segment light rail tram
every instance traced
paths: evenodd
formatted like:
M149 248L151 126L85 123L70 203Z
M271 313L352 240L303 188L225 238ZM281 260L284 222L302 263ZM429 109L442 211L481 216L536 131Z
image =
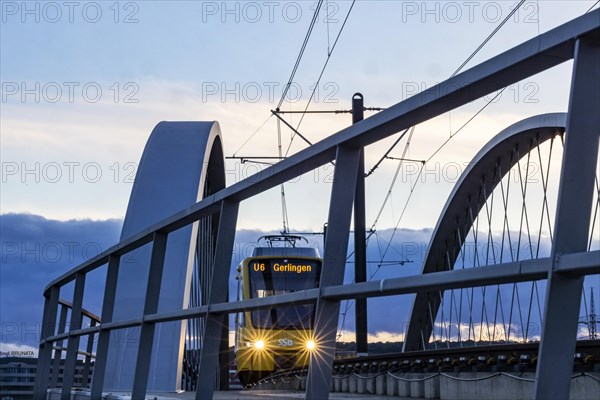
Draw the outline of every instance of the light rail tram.
M235 318L235 355L237 372L241 385L246 386L282 369L308 366L311 351L316 351L317 344L313 336L314 312L315 304L293 304L284 306L238 313ZM310 247L297 247L296 244L302 240L308 242L304 237L289 235L262 236L258 241L265 240L268 246L254 248L251 256L243 260L237 268L237 276L238 284L237 299L242 300L284 294L318 287L322 264L318 249Z

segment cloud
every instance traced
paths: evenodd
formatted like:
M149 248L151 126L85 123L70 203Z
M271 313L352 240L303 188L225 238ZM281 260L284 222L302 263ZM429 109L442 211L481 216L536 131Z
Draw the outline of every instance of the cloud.
M38 348L33 346L11 343L5 343L0 341L0 357L37 357L38 353Z
M371 343L378 342L402 342L404 339L404 333L395 331L391 332L385 331L380 331L374 334L369 333L367 341ZM356 333L353 331L345 330L341 330L338 334L338 340L342 342L354 342Z
M58 221L31 214L0 214L1 239L0 296L0 341L4 348L37 347L43 304L43 288L54 279L82 262L115 244L119 238L122 220L78 220ZM458 290L453 299L449 294L445 296L444 308L447 321L451 306L455 312L452 323L457 324L456 311L462 310L460 336L468 335L469 320L476 332L483 331L484 337L495 324L497 332L505 332L509 325L513 336L527 330L530 339L540 337L539 322L543 309L545 282L539 282L533 293L531 319L528 326L526 317L531 299L531 283L520 283L513 289L513 284L489 288L484 295L481 288ZM367 274L369 280L403 277L419 274L432 232L431 228L415 229L382 230L371 236L367 248L368 269ZM414 294L368 299L369 341L384 341L401 340L405 331ZM238 282L235 278L235 267L258 246L260 237L279 232L254 229L242 229L237 231L234 245L229 286L230 300L236 299ZM84 307L99 315L105 277L105 267L87 274L84 302ZM354 301L341 303L340 327L345 341L352 341L354 337ZM343 279L346 284L354 281L354 265L350 256ZM318 248L322 255L322 235L307 236L310 246ZM589 298L590 286L597 294L598 276L587 277L585 288ZM458 328L445 328L438 318L436 331L456 337ZM60 298L71 299L73 287L72 282L61 291ZM502 297L501 312L494 313L494 301L498 295ZM548 252L548 238L541 242L542 254ZM469 301L474 301L476 312L469 313ZM586 336L586 329L582 325L578 336ZM350 235L349 252L354 248ZM482 309L483 298L486 299L486 309ZM485 248L477 248L480 254L485 253ZM475 260L472 255L465 260ZM523 321L518 312L520 307Z
M134 103L114 102L108 81L98 83L108 93L97 103L90 104L80 98L71 103L66 98L57 103L20 102L20 96L16 96L3 104L2 178L5 189L0 195L5 212L32 212L60 219L92 216L96 218L106 218L123 215L135 171L148 136L159 121L216 120L221 124L224 142L224 151L227 156L277 156L278 121L268 113L275 105L266 94L255 103L244 98L243 89L235 91L242 98L238 101L230 96L223 97L221 82L202 82L141 77L134 82L140 90ZM440 208L451 187L449 183L458 166L464 166L491 137L512 123L533 114L564 109L554 105L531 103L515 105L512 93L489 107L495 114L482 113L459 132L426 167L418 189L415 196L424 196L428 202L414 201L411 205L411 214L427 215L427 210ZM444 115L432 119L417 126L406 157L418 160L427 159L435 149L447 140L449 132L454 133L480 109L486 100L479 100L453 111L451 117ZM349 118L320 114L312 114L301 122L300 132L314 144L349 126ZM327 165L310 173L302 180L286 187L297 187L297 199L318 193L317 202L329 196L330 185L316 185L312 183L330 183L331 170ZM396 161L386 160L369 179L367 195L368 204L378 204L396 168ZM230 159L226 161L228 184L234 183L267 166ZM417 175L419 163L405 163L394 195L402 199ZM394 136L370 145L365 152L367 170L372 168L398 136ZM287 198L292 217L300 212L309 216L305 225L319 226L312 214L321 207L306 207L305 202L294 201L292 192ZM305 143L283 126L281 131L284 148L292 154L306 147ZM388 86L396 81L386 77L380 85L395 94L392 102L384 102L376 98L369 99L369 105L388 106L407 96ZM339 103L315 103L310 110L347 109L351 93L339 97ZM269 196L260 201L270 207L278 205L279 196ZM272 228L279 222L278 213L264 217ZM256 227L256 220L247 217L240 222L247 227ZM403 141L389 156L400 157L404 147ZM206 85L217 85L218 93L208 95ZM294 115L284 115L296 127L299 121ZM112 193L101 204L96 199L107 192ZM424 226L433 225L436 221L427 220ZM555 95L551 99L560 99L565 96ZM292 107L298 108L305 103L300 102ZM409 226L420 227L411 220Z
M39 330L43 309L43 289L52 280L84 261L107 249L118 241L122 222L118 220L107 220L101 221L81 220L58 221L31 214L0 214L0 227L2 234L0 242L0 317L1 321L0 342L32 345L36 346L39 339ZM86 281L86 291L97 292L104 283L97 275L91 274ZM68 298L72 285L61 291L61 298ZM100 305L97 300L86 297L86 304L93 304L96 308Z
M78 220L58 221L31 214L5 214L0 216L0 225L2 229L0 281L1 297L1 320L2 328L0 342L36 346L39 339L39 331L43 308L43 288L54 279L86 260L105 250L118 241L122 221L117 219L100 221L90 220ZM398 230L387 259L404 259L416 257L408 267L385 266L379 269L374 265L369 267L369 275L373 275L374 279L411 274L418 270L422 256L420 252L426 245L431 230L407 230ZM260 245L258 239L265 235L279 233L275 231L242 229L237 232L233 252L232 269L245 258L250 256L254 248ZM89 274L86 280L86 295L84 299L84 307L97 314L101 313L101 300L104 282L104 269ZM387 243L382 239L379 244L374 239L368 247L368 258L374 260L378 258L378 245ZM318 247L322 255L322 236L309 236L309 246ZM237 282L233 272L230 276L230 295L233 299L237 290ZM69 299L72 294L72 283L61 291L61 298ZM352 264L348 264L345 280L351 283L353 275ZM381 323L380 329L394 330L394 325ZM376 310L373 314L374 319L380 311ZM378 303L382 299L371 300Z

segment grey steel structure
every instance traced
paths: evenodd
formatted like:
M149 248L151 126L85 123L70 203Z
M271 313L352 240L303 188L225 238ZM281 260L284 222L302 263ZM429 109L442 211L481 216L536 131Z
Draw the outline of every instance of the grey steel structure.
M122 230L121 241L126 240L151 225L225 187L225 172L219 125L215 122L162 122L155 127L145 147L136 176ZM112 332L108 352L107 369L104 385L105 390L116 391L127 391L131 389L134 379L138 342L154 341L156 351L143 353L149 358L143 361L149 364L148 390L170 392L180 390L186 331L193 332L192 326L186 327L185 321L174 321L149 327L135 327ZM202 304L202 294L207 295L198 282L203 280L195 269L200 261L200 270L207 270L202 256L196 259L196 248L204 248L205 252L211 252L214 239L211 234L215 222L204 219L170 234L164 260L167 267L162 275L161 296L152 296L152 300L157 303L150 306L156 311L172 311ZM123 261L124 268L119 269L112 320L121 320L137 318L145 307L146 282L140 278L148 275L152 249L148 246L144 246Z
M567 114L555 113L532 117L519 122L505 129L484 146L471 162L469 171L461 176L450 195L434 231L422 269L422 274L452 270L466 239L464 234L474 227L471 214L477 215L481 211L496 185L520 159L527 156L527 152L518 153L515 149L527 149L534 138L538 145L564 132L566 124ZM434 322L433 316L437 315L441 301L441 293L438 289L417 293L414 301L403 350L408 351L423 350L432 334Z
M596 10L536 37L425 91L349 127L249 178L208 196L191 206L159 221L50 283L44 291L45 303L36 392L37 398L44 398L54 342L68 340L67 360L75 358L80 336L98 333L99 339L92 385L92 398L100 398L106 367L108 340L112 330L141 327L141 338L133 376L132 397L138 399L146 395L151 368L149 356L158 344L153 339L156 325L204 316L206 322L200 355L197 399L212 398L217 363L219 334L228 313L287 304L316 303L315 336L321 352L311 358L306 393L308 399L328 399L340 300L406 293L421 293L414 304L407 346L419 346L419 340L427 341L427 314L439 302L436 291L513 282L548 280L534 398L568 398L583 276L600 273L600 251L587 251L600 127L600 11ZM504 263L476 268L453 270L426 262L423 275L346 285L342 285L354 197L363 147L396 133L569 60L574 60L569 107L565 121L558 115L543 116L525 121L505 132L481 154L473 170L486 174L486 159L497 160L490 168L505 162L511 141L539 133L542 137L564 129L566 138L551 257ZM334 160L335 167L324 252L324 266L319 289L237 302L225 302L239 202ZM213 261L208 274L209 299L206 305L165 311L158 309L167 241L181 230L208 216L219 216ZM61 287L75 280L74 309L81 307L85 274L108 263L106 290L101 324L87 328L75 327L58 335L54 330ZM122 257L149 243L152 247L143 311L126 319L112 319L117 278L123 269ZM480 186L480 179L462 178L443 214L430 247L430 257L436 257L437 237L446 235L446 216L459 206L453 201ZM63 398L69 398L70 393L63 392Z

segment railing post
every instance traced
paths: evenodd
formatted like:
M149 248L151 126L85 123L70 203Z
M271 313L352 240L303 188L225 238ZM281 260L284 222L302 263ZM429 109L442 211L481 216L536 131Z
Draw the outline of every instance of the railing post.
M98 341L95 361L92 380L91 395L91 400L100 400L102 396L102 391L104 383L104 379L106 370L107 356L111 331L107 330L102 330L102 324L108 323L112 321L116 293L118 273L120 260L120 256L116 255L110 255L108 261L106 282L101 317L101 329L98 335Z
M324 262L321 274L320 288L342 284L345 269L353 202L356 186L361 149L338 146L337 150L335 170L328 215L328 228L325 241ZM315 324L314 330L315 334L316 350L311 353L306 392L306 399L319 400L326 400L329 396L329 391L339 315L340 300L332 301L319 298L316 305Z
M60 288L53 285L49 290L50 294L45 294L44 312L42 322L41 336L36 375L36 381L34 389L34 399L45 399L47 396L47 391L49 380L49 376L53 347L53 343L44 341L54 334L56 326L56 319L58 311L58 304Z
M210 281L210 290L208 300L208 305L226 302L228 284L239 206L239 202L226 200L221 203L221 208L219 220L219 225ZM196 394L196 400L211 400L214 390L221 339L222 328L228 316L223 314L209 314L206 318L205 329L202 338L201 352L199 361Z
M61 396L61 400L71 400L71 392L73 385L79 346L80 336L69 336L68 340L66 357L64 366ZM71 317L69 327L69 332L75 330L80 329L82 325L82 307L85 282L85 274L81 272L77 272L75 279L75 285L73 297L73 305L71 311Z
M53 347L60 347L60 349L55 349L52 370L51 387L58 388L58 379L59 375L62 352L62 348L64 344L64 340L53 344ZM60 334L65 332L68 309L67 305L61 304L61 310L59 320L59 324L58 328L57 333Z
M168 234L161 232L155 232L153 238L152 251L145 298L143 314L144 317L151 314L156 314L158 307L167 243ZM135 369L132 393L132 399L144 399L146 395L150 364L152 355L155 327L155 323L149 322L143 322L141 328L140 337Z
M568 276L554 271L560 256L565 254L586 251L588 245L594 186L596 174L600 129L600 42L596 39L578 39L576 44L566 131L566 137L554 229L554 235L551 254L554 261L553 269L549 271L544 314L534 395L535 399L568 399L569 395L583 284L583 277Z
M82 373L82 378L81 387L87 387L90 374L91 366L91 362L93 349L94 339L95 334L91 333L88 337L88 341L86 349L86 353L84 363L84 367ZM92 327L96 326L97 322L95 319L92 319L90 325Z

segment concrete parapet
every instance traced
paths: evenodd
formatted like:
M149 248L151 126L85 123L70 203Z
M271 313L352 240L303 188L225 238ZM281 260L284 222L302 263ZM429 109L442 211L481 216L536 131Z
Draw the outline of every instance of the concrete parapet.
M401 373L372 375L367 378L362 379L354 375L338 376L333 379L333 389L337 388L347 392L350 386L356 389L364 390L365 395L372 393L387 396L398 396L402 399L411 398L418 398L448 400L501 400L508 399L523 400L532 398L535 373L461 372L459 373L425 374L421 373ZM596 400L600 391L600 373L596 372L590 373L574 374L571 383L570 400ZM285 378L285 381L264 383L251 390L277 390L281 392L293 390L304 391L306 387L306 378L296 377ZM130 392L114 392L103 396L107 400L117 400L130 399ZM71 400L88 400L90 396L89 390L72 391ZM61 389L49 389L47 395L46 400L61 400ZM149 393L148 397L152 398L153 394ZM360 380L365 383L359 385Z
M375 379L375 393L378 395L384 395L388 393L386 391L387 387L387 374L383 373L380 373ZM395 394L390 394L393 395Z
M594 373L586 373L585 375L575 376L571 381L570 400L597 399L600 393L600 373L596 372Z
M348 392L351 393L357 393L357 379L356 375L352 374L349 377L349 388Z
M350 376L348 375L347 375L340 381L342 381L341 386L342 387L341 390L343 392L348 393L350 389L350 384L349 380Z
M411 379L410 386L410 398L416 398L420 399L425 397L425 387L424 374L407 374L407 379Z
M370 394L375 394L375 379L376 381L375 375L370 375L365 381L365 393Z
M488 399L493 400L514 399L519 400L532 398L533 394L535 374L531 373L518 374L514 373L474 373L465 372L461 373L444 374L439 377L440 387L440 399L445 400L475 400ZM597 399L600 392L600 373L587 373L574 377L571 381L570 400Z
M333 378L332 376L334 386L333 391L336 392L341 392L342 390L342 384L343 378L339 376L334 376Z
M409 381L403 380L398 380L398 395L401 397L411 397L411 384Z
M432 377L424 381L424 395L425 399L440 399L440 375L435 374Z
M356 393L363 394L366 392L366 382L368 378L365 376L359 375L361 376L355 376L356 380Z
M292 381L292 386L293 390L300 390L301 387L301 383L302 379L298 376L294 376L294 377Z
M386 387L387 389L386 394L389 396L398 396L398 380L388 374L386 377L387 382L386 383Z
M306 384L307 380L306 377L303 377L299 379L300 383L300 390L304 391L305 389L306 391Z
M531 398L533 389L533 383L528 380L534 378L534 373L524 374L517 378L501 375L497 373L482 373L462 372L460 373L454 373L444 374L440 376L440 386L441 398L447 400L455 400L468 399L479 400L484 398L491 400L500 400L509 398L514 399L520 399Z

